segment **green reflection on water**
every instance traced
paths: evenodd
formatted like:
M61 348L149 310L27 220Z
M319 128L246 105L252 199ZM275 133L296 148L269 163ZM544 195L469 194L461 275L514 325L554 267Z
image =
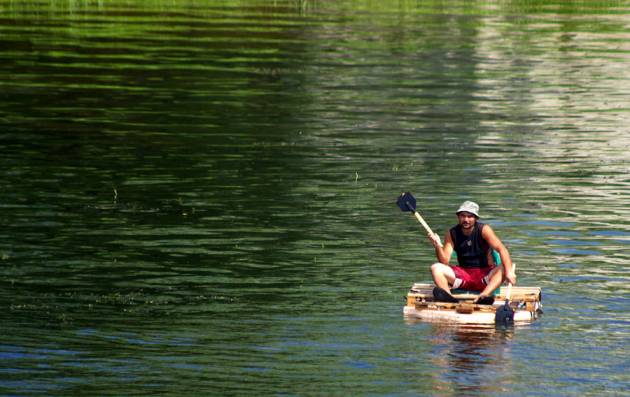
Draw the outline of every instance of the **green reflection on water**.
M623 346L627 345L628 225L624 217L628 200L627 155L627 8L622 2L345 2L30 2L4 1L0 3L0 70L1 176L0 301L2 394L115 394L337 394L351 390L359 394L529 395L532 375L550 393L561 395L602 395L601 379L611 395L625 390ZM510 246L522 283L542 286L546 313L537 324L505 334L404 323L401 312L406 288L414 281L427 281L433 255L416 223L399 213L393 201L401 190L413 190L431 227L443 234L454 221L453 210L464 198L480 201L484 217Z

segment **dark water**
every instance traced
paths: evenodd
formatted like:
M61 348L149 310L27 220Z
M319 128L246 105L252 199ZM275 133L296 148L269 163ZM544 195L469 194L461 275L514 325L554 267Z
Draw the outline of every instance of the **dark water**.
M506 395L609 396L629 395L630 223L626 217L630 200L630 8L626 2L265 1L0 1L0 360L0 395ZM483 217L509 246L518 268L519 284L543 287L545 315L533 325L509 330L475 329L406 322L402 317L403 296L414 281L428 281L432 251L418 224L395 207L396 196L405 189L414 192L427 222L442 235L455 221L453 211L465 198L479 201Z

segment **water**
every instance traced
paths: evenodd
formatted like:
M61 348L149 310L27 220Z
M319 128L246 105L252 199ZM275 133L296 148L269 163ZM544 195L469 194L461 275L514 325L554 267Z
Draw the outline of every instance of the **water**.
M0 395L515 395L599 396L628 394L630 224L625 216L630 193L629 75L628 5L624 2L352 2L268 1L29 2L0 0L0 220ZM518 284L542 287L545 313L535 324L510 330L478 329L409 322L402 317L403 296L414 281L428 281L433 254L419 224L396 208L395 197L405 189L413 192L428 223L442 235L455 221L453 211L465 198L480 202L482 216L508 245L518 268Z

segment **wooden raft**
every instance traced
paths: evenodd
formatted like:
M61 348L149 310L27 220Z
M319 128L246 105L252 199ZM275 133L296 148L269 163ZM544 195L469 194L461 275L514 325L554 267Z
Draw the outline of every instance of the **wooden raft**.
M457 293L453 296L461 301L457 303L434 302L433 293L434 284L425 283L415 283L410 289L407 296L407 303L404 309L404 313L406 317L429 321L462 323L467 324L494 324L494 320L496 309L505 304L507 287L501 287L493 305L479 305L472 302L478 295L473 293ZM525 287L515 286L511 288L510 305L515 313L515 322L530 322L536 319L542 311L542 297L540 287Z

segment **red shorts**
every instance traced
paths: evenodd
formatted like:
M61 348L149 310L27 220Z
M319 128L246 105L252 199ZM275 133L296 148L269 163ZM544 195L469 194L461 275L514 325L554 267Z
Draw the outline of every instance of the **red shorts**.
M462 280L462 284L458 288L470 290L475 291L481 291L486 288L486 284L483 279L483 278L491 272L494 268L494 266L490 266L482 268L464 268L457 266L451 266L457 278Z

